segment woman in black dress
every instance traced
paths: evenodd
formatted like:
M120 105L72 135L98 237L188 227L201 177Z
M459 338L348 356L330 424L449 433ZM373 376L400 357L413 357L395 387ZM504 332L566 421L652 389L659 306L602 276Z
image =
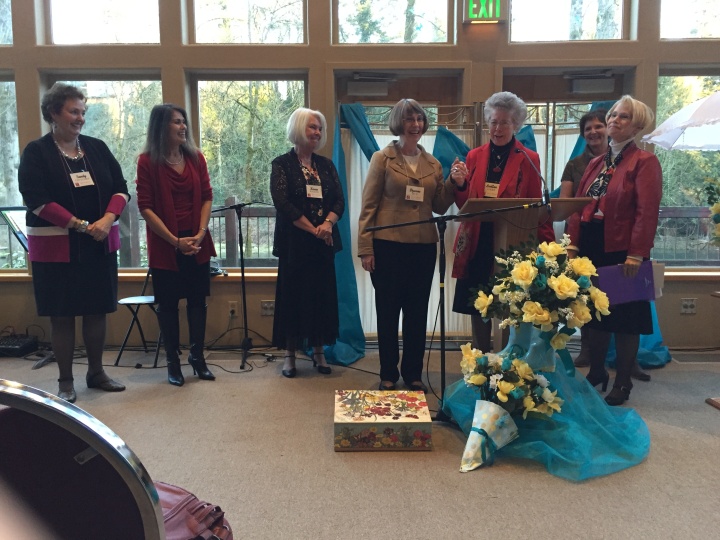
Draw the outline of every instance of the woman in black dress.
M88 359L87 386L111 392L124 390L125 386L111 379L103 370L102 359L106 329L106 314L117 310L117 251L120 245L118 219L129 198L127 187L119 164L103 141L79 134L85 122L86 98L75 86L57 83L43 97L41 107L43 117L52 127L51 132L27 145L23 152L18 172L19 189L28 208L26 219L28 230L29 256L32 265L33 283L38 316L50 316L52 349L59 369L59 397L73 403L77 397L74 387L72 368L75 343L75 316L82 316L82 333Z
M284 377L296 377L295 353L298 348L313 347L313 363L321 374L331 374L331 368L327 365L323 351L323 345L331 345L337 340L339 329L338 306L334 260L335 253L341 249L340 236L335 226L344 213L345 202L337 171L332 161L315 153L324 146L326 139L326 120L321 112L299 107L289 118L286 135L295 148L273 160L270 184L273 201L277 211L273 254L279 258L273 337L273 345L286 351L282 373Z

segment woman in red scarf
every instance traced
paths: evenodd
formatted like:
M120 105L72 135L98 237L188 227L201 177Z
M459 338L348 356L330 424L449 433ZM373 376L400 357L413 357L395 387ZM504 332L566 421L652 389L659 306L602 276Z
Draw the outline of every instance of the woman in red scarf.
M173 104L156 105L151 112L144 153L138 158L137 175L137 194L138 206L147 226L148 257L152 275L154 295L158 305L157 314L166 352L169 383L178 387L184 384L178 353L179 341L179 320L178 305L181 298L187 298L187 316L190 340L190 353L188 361L201 380L214 380L215 376L208 369L203 353L206 322L206 298L209 294L209 259L216 254L212 240L207 232L212 203L212 191L205 159L193 142L185 110Z

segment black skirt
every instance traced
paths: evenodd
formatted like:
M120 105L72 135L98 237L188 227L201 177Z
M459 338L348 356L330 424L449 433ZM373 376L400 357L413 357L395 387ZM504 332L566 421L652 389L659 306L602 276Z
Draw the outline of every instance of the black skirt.
M114 313L117 309L118 270L117 252L105 253L105 247L103 243L96 242L87 235L73 240L80 240L80 256L78 256L77 241L72 242L72 255L70 263L46 262L32 262L33 283L37 311L39 316L77 316Z
M636 301L610 307L610 315L602 317L600 322L595 317L585 326L595 329L613 333L638 334L653 334L651 307L649 301ZM582 223L581 228L579 248L579 255L588 257L596 267L611 266L624 263L627 257L627 251L605 252L604 247L604 224L600 221L588 223Z

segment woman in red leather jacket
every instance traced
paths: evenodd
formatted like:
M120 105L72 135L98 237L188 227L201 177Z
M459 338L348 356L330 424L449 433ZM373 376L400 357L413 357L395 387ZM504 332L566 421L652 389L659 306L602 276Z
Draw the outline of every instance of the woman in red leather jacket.
M607 131L611 141L606 155L594 158L589 164L581 181L577 195L593 197L593 201L568 220L568 233L572 241L567 251L571 257L578 254L590 258L596 267L622 265L626 276L635 276L642 262L649 259L657 226L662 190L662 169L656 156L637 147L633 139L653 121L654 114L646 104L626 95L616 102L607 114ZM620 405L628 399L632 387L631 374L638 348L640 334L651 334L653 330L650 305L648 301L634 301L611 308L611 315L587 323L590 334L591 366L587 378L592 385L603 384L603 392L607 387L609 376L604 364L610 338L614 333L617 352L615 381L605 400L609 405Z

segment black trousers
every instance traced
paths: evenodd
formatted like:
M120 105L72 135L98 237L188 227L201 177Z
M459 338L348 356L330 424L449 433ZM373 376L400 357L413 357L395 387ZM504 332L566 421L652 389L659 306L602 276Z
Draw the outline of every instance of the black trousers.
M371 275L375 293L381 381L397 382L401 375L406 384L421 380L423 359L425 349L426 325L428 306L437 254L436 244L413 244L378 240L374 240L375 270ZM398 366L400 361L398 331L401 311L403 348L402 363L399 371Z

